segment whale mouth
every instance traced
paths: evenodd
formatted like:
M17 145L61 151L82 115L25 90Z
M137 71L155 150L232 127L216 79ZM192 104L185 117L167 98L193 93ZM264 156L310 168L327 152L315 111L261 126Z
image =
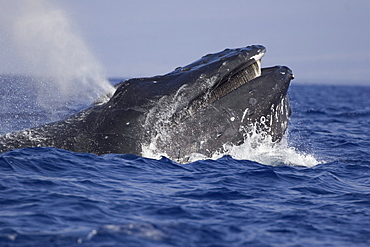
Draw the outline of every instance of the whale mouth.
M182 121L191 116L201 109L209 105L233 91L244 85L250 81L260 76L261 76L261 59L264 54L265 53L261 53L252 58L246 63L241 65L232 71L207 91L191 101L186 108L181 111L176 113L175 117L178 121Z
M208 100L207 101L211 103L218 99L235 90L250 81L260 76L261 76L261 60L258 60L248 66L244 66L232 72L229 76L225 78L219 83L213 87L207 96Z

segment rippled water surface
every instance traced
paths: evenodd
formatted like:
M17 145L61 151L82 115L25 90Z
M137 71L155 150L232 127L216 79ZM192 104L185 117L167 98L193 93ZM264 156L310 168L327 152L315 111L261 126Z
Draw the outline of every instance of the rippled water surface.
M243 156L243 150L238 150L237 157L225 156L216 160L199 160L192 163L180 165L164 157L158 160L122 154L98 156L91 154L81 154L53 148L24 148L0 154L0 246L370 246L370 87L352 86L323 86L293 85L289 91L293 113L285 143L277 149L265 148L256 155ZM50 121L51 116L30 103L32 96L18 94L12 97L1 96L2 133ZM53 117L57 118L78 110L78 106L61 108ZM22 96L28 108L13 106Z

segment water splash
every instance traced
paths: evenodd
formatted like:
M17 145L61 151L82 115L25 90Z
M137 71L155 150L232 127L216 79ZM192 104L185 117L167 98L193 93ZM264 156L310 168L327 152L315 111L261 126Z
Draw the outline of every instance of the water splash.
M28 69L27 73L36 76L33 82L39 90L38 98L38 102L47 108L66 103L72 100L84 101L84 103L90 103L100 95L106 93L110 94L114 92L114 88L104 76L103 69L89 50L82 38L74 28L66 12L54 2L39 0L15 1L6 1L0 1L3 8L3 12L7 11L12 12L1 18L2 24L2 31L8 34L10 42L20 59L24 62Z
M291 166L312 167L325 162L317 160L313 155L298 150L289 144L288 137L284 136L280 142L273 142L272 137L263 133L257 133L257 131L252 131L250 135L245 139L244 143L240 145L228 144L224 144L223 150L213 154L211 158L215 160L227 155L231 155L234 159L245 160L251 160L262 164L274 166ZM143 157L158 159L164 156L168 156L164 153L157 152L156 141L152 140L151 144L147 146L143 145ZM201 160L209 159L209 157L199 153L192 153L187 158L187 162L189 163Z
M274 166L295 166L312 167L323 162L319 161L311 154L299 151L294 147L290 146L287 137L284 137L281 141L277 143L272 141L270 136L265 136L262 140L260 134L253 134L250 138L245 141L242 145L238 146L230 144L227 144L223 147L225 151L217 153L213 155L212 159L216 159L221 157L224 155L231 155L235 159L241 159L254 161L263 164Z

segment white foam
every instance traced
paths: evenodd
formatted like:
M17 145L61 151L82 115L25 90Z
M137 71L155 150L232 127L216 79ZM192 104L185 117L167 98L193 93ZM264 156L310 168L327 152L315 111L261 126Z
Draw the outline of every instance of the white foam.
M163 156L168 157L168 155L167 154L163 152L159 152L157 146L157 141L160 136L158 133L156 136L151 139L151 141L148 145L144 144L142 144L142 155L143 157L155 159L159 159Z
M228 144L224 147L225 151L213 155L212 159L216 159L221 157L224 155L231 155L234 159L245 160L249 160L257 162L262 164L276 166L280 166L284 165L289 166L293 166L312 167L316 165L321 163L313 155L298 151L297 149L289 145L289 143L286 137L282 139L279 143L272 142L271 137L264 137L264 139L260 138L260 134L254 134L241 145L239 146Z
M281 141L277 143L272 141L271 136L267 136L263 134L254 133L246 139L244 143L238 146L231 144L224 144L223 151L214 153L211 158L199 153L191 153L187 159L188 164L199 160L211 159L215 160L220 158L225 155L229 155L235 159L242 160L251 160L262 164L274 166L291 166L312 167L323 162L316 159L313 154L304 153L289 145L288 137L284 137ZM143 156L148 158L159 159L163 156L169 157L164 153L159 153L156 144L156 140L152 140L152 143L146 146L142 146Z

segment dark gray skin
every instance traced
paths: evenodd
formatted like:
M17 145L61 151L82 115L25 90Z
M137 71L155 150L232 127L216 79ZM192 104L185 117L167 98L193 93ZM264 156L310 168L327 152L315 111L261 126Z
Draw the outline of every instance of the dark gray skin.
M272 138L273 141L280 141L286 130L290 114L289 102L286 94L293 75L289 68L282 66L263 69L260 76L258 61L263 55L266 49L262 46L249 46L244 48L228 49L221 52L204 56L200 60L162 76L132 79L119 83L115 93L109 101L100 105L95 105L65 120L30 129L4 135L0 139L0 151L4 152L11 149L26 147L51 146L78 152L86 152L98 154L117 153L128 153L142 156L146 150L151 149L179 162L185 162L190 154L199 153L209 157L214 153L223 149L224 144L240 145L254 130Z

